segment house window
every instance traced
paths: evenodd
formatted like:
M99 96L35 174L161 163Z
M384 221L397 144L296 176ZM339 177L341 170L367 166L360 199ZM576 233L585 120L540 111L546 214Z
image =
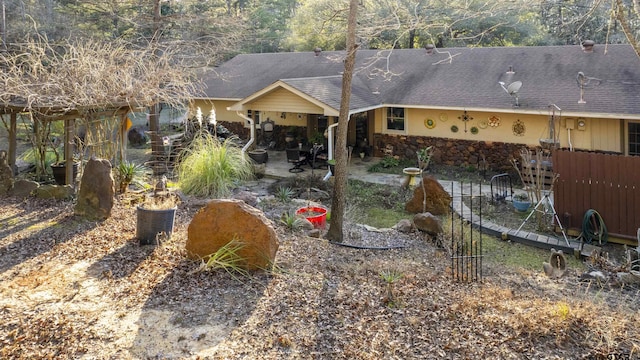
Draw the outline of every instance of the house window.
M640 122L628 122L628 155L640 155Z
M404 133L406 132L406 128L405 109L403 108L389 107L387 109L386 130L390 132Z
M260 112L258 111L247 110L247 117L248 117L254 120L254 124L257 125L261 124L260 123Z

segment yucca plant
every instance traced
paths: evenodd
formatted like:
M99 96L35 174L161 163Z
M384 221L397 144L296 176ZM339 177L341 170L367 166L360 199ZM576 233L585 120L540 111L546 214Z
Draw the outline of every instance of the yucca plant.
M293 230L294 231L300 228L304 225L304 223L306 220L302 217L296 214L292 211L287 211L289 212L284 212L281 217L280 222L286 226L289 230Z
M177 168L178 172L178 185L185 194L209 197L219 198L229 195L232 189L237 182L253 178L252 164L237 145L233 142L233 138L228 138L221 142L217 138L203 134L202 136L195 137L188 147L181 155Z
M383 301L389 307L396 307L396 299L395 295L393 291L394 284L404 276L400 271L387 269L380 272L379 274L380 278L386 282L386 294Z
M150 170L146 166L127 161L122 161L115 169L115 174L116 180L118 184L120 193L125 193L127 189L130 184L137 184L144 187L144 180L146 176L150 174Z
M283 203L286 203L290 201L294 195L294 191L291 188L287 187L279 187L275 195L278 200Z

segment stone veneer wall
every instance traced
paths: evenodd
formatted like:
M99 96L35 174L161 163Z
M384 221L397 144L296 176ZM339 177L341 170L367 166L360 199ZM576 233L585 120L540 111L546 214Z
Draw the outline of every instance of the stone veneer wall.
M497 172L513 172L513 167L509 160L514 159L520 160L520 151L525 145L499 142L475 141L415 136L404 136L381 134L374 134L374 156L383 156L383 151L388 143L393 146L393 154L403 158L416 159L416 150L430 146L434 146L434 153L431 162L435 164L462 166L477 166L483 154L490 169Z

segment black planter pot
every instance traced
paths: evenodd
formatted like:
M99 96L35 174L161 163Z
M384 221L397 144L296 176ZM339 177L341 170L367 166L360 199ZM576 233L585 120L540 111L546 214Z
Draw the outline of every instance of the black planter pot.
M66 164L52 164L51 167L53 176L56 184L61 185L65 185L66 183L65 178L66 180ZM73 177L71 183L73 184L77 178L79 163L73 163Z
M168 209L147 209L141 206L137 206L137 215L136 238L140 240L140 245L158 245L159 234L165 233L162 236L167 239L170 238L173 231L176 207Z
M261 164L266 163L268 160L268 154L266 150L260 149L256 149L258 150L254 150L248 151L248 156L256 162L256 163Z

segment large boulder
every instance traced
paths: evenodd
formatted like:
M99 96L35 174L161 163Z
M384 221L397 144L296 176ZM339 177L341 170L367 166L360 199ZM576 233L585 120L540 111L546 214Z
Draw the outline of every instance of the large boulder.
M427 212L428 213L421 213L414 215L413 222L415 228L428 234L434 236L436 236L443 233L443 229L442 222L438 217L432 214Z
M26 198L32 195L35 190L41 185L34 181L22 179L14 181L14 187L9 191L9 195L14 197L21 198Z
M242 200L232 199L217 199L211 201L203 208L198 211L188 226L188 238L186 244L186 249L190 258L207 260L211 255L230 242L234 240L241 243L243 247L238 250L238 254L241 261L237 265L248 270L265 269L270 268L274 261L279 244L276 233L270 220L259 210L247 204Z
M429 176L423 176L421 185L420 183L415 187L412 199L405 205L405 210L410 213L416 213L429 212L435 215L442 215L450 212L451 197L438 181L434 178ZM427 193L425 207L423 208L424 195L422 182Z
M6 150L1 150L0 153L0 195L6 194L12 189L14 181L13 172L12 168L8 164L8 158Z
M81 180L81 184L75 208L75 214L93 220L103 220L109 217L114 203L114 197L115 193L114 180L111 171L112 167L109 161L104 159L90 159L85 166Z
M75 192L74 188L70 185L66 185L62 186L58 185L43 185L34 190L34 197L44 199L49 199L68 200L72 198Z

